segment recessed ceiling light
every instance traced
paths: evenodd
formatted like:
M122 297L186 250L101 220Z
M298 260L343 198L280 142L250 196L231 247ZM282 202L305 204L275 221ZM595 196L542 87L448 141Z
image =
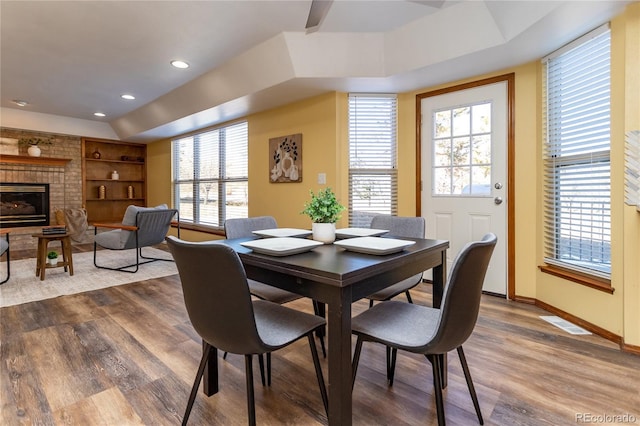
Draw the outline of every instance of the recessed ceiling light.
M94 116L100 117L104 117L107 115L101 112L96 112L95 111Z
M171 65L177 68L184 69L189 67L189 64L183 61L179 60L173 60L172 62L171 60Z
M122 94L121 97L122 99L129 100L134 100L135 98L136 97L130 94Z
M16 100L12 100L13 103L21 107L28 105L28 103L27 101L15 99Z

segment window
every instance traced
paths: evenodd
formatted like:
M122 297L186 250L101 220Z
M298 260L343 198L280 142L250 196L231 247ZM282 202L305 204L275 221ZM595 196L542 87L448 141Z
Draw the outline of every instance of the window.
M610 183L610 32L608 26L600 28L543 59L546 69L544 85L546 100L544 134L546 138L544 149L545 232L545 260L548 264L562 267L602 278L609 279L611 270Z
M437 111L433 113L434 132L433 137L433 185L432 192L434 196L446 195L469 196L491 196L491 112L492 106L491 102L483 102L475 104L458 106L456 108Z
M176 207L180 212L181 221L207 226L222 227L226 219L248 217L248 124L244 122L177 139L172 141L173 161L173 180L174 200Z
M373 215L379 214L397 215L397 196L396 139L397 115L396 111L397 99L395 95L379 95L351 94L349 100L349 225L356 227L369 227Z

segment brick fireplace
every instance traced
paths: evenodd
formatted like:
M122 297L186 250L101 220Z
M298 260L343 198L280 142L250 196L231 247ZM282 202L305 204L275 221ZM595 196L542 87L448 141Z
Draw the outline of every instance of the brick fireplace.
M55 225L55 211L70 208L82 208L82 188L81 139L77 136L62 135L34 132L17 129L0 128L0 137L16 139L25 138L53 138L53 144L42 146L41 158L65 159L70 161L30 163L28 159L23 163L6 162L0 155L0 182L7 182L49 184L49 223ZM12 250L35 249L37 240L30 235L41 230L40 226L15 228L11 235L11 244ZM20 147L19 155L27 157L27 147Z

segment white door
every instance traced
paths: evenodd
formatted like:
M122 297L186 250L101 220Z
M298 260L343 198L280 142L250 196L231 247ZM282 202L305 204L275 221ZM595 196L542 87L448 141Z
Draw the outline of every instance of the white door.
M422 173L421 211L426 220L428 238L445 239L450 241L447 269L451 267L451 263L461 248L468 242L481 239L484 234L492 232L498 236L498 243L493 254L483 288L487 292L503 295L507 292L507 193L507 82L500 82L421 99L422 126L421 131Z

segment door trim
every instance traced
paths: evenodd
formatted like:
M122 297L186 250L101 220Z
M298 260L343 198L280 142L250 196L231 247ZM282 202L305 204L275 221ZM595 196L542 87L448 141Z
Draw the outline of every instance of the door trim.
M421 119L422 115L421 106L421 101L426 98L501 82L507 82L507 173L508 189L507 193L508 199L507 210L507 297L512 301L515 297L515 171L515 117L514 113L515 97L515 73L506 74L470 82L422 93L416 95L416 216L421 216L422 167L421 162Z

